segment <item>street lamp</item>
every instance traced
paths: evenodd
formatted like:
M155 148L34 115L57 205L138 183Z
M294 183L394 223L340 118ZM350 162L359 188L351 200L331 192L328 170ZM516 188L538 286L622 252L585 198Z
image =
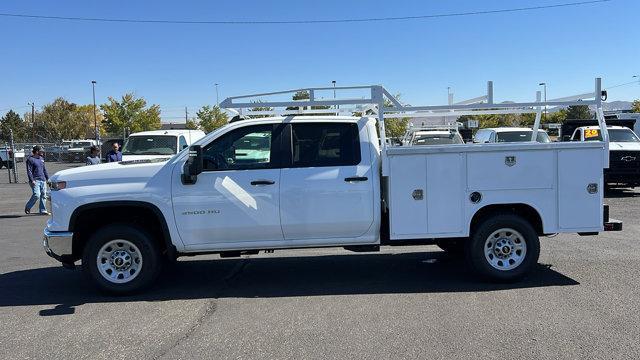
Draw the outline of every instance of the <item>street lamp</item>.
M331 81L333 85L333 97L335 101L336 98L336 81L334 80ZM340 107L336 105L336 109L337 109ZM338 114L337 114L335 115L340 115Z
M95 137L96 143L99 139L99 134L97 124L97 113L96 109L95 90L95 84L98 83L94 80L91 81L92 86L93 100L93 107L94 121L94 125Z
M219 84L217 83L213 84L215 85L216 95L216 106L219 106L219 97L218 88Z
M545 82L541 82L543 83L539 83L539 86L543 86L544 88L544 100L545 104L544 109L544 119L546 122L547 108L546 104L547 98L547 83Z

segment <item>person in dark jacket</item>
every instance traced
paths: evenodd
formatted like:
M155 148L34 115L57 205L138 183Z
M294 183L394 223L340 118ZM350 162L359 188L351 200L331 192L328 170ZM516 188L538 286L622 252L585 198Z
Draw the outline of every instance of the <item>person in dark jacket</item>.
M99 155L99 151L98 147L94 145L95 146L92 146L90 150L90 154L91 155L86 158L86 165L96 165L101 163L101 160Z
M120 150L119 145L116 141L112 146L112 150L107 153L107 162L115 162L122 161L122 153Z
M46 207L46 183L49 178L45 165L44 156L44 152L41 146L37 145L33 147L32 154L25 160L28 180L32 190L32 195L25 206L25 213L29 214L31 209L39 199L40 200L39 209L39 213L42 215L47 215L49 214Z

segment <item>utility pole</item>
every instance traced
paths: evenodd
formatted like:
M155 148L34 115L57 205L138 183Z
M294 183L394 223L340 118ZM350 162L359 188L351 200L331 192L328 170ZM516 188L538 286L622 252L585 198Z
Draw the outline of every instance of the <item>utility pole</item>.
M10 183L12 182L11 177L11 170L9 164L9 155L10 153L9 148L6 142L5 142L4 146L5 152L7 155L7 167L9 182ZM25 160L26 162L26 157Z
M188 121L188 111L186 105L185 108L185 125Z
M101 160L102 156L101 152L102 148L102 145L100 140L100 136L97 124L97 111L96 104L95 91L95 87L96 81L92 79L91 84L92 82L93 105L94 125L94 132L96 143L98 147L99 153L99 157Z
M220 84L216 83L213 85L215 85L216 95L216 106L219 107L219 100L218 85Z

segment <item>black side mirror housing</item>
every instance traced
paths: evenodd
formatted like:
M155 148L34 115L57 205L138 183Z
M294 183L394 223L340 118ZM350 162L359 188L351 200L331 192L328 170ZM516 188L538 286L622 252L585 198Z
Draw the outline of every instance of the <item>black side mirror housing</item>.
M185 163L182 176L182 184L195 184L197 180L197 176L203 171L203 162L202 149L201 145L193 145L189 147L189 154L188 159Z

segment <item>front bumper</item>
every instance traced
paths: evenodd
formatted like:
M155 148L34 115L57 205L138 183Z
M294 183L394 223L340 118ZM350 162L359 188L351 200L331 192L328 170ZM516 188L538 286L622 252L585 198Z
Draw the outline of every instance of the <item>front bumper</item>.
M43 237L43 246L46 253L51 257L61 262L66 263L72 262L71 258L73 257L72 244L73 232L61 232L49 231L45 227Z

